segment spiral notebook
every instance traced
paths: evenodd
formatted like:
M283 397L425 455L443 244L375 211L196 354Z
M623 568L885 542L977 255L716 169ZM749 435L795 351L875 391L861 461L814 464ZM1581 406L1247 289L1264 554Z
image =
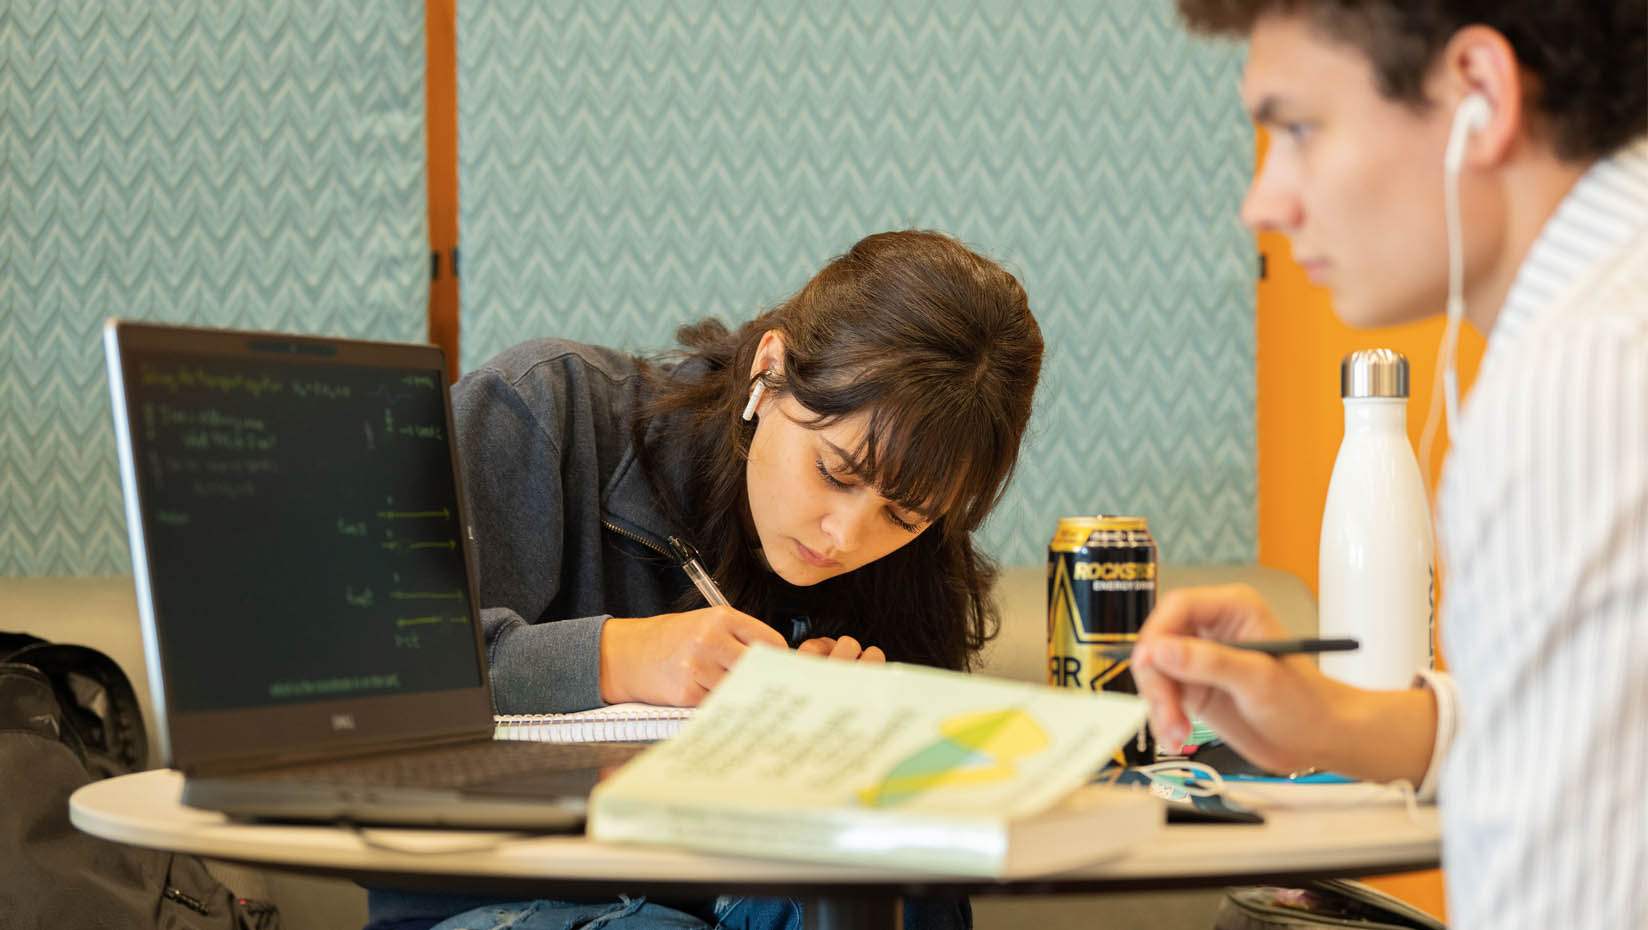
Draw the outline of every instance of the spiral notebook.
M674 736L693 713L693 708L631 703L623 703L579 712L550 714L495 715L495 739L567 743L600 742L653 742Z

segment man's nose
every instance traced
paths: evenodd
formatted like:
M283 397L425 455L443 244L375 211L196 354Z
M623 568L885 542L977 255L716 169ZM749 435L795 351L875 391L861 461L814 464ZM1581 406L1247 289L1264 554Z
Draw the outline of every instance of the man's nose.
M1250 185L1241 205L1240 217L1244 225L1256 232L1270 230L1287 231L1297 228L1302 218L1302 208L1295 187L1287 181L1282 171L1272 167L1268 158Z

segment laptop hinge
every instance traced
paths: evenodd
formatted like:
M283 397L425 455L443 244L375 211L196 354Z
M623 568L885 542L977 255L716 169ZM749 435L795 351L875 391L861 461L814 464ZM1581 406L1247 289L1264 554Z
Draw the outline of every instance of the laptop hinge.
M369 760L375 757L403 755L409 751L432 750L478 742L477 736L471 732L433 738L400 740L392 743L376 744L368 748L348 747L328 747L305 751L271 754L216 760L183 767L184 775L192 777L208 777L227 776L309 765L319 762L353 762Z

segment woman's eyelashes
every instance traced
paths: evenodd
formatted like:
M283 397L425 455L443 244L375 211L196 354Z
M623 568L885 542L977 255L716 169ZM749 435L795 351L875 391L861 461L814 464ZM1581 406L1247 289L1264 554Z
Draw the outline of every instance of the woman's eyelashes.
M913 534L919 531L922 527L920 523L906 520L890 509L885 512L890 522L900 529Z
M848 489L854 486L842 481L833 475L820 457L815 460L815 465L818 472L825 481L832 486L839 489Z
M835 476L825 464L821 456L815 460L815 467L822 479L833 488L840 490L850 490L858 486L843 481ZM906 519L889 507L883 511L889 521L899 528L907 532L914 533L919 532L925 521L921 519L915 520Z

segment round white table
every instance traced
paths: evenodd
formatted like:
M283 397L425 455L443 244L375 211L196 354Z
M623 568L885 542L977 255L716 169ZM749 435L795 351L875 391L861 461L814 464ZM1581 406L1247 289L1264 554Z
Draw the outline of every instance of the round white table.
M163 768L94 782L75 791L70 802L71 821L81 830L111 840L266 867L346 877L376 886L513 895L639 894L689 896L736 894L789 897L804 900L808 928L892 930L902 896L936 894L1034 894L1226 886L1391 873L1436 868L1439 862L1439 826L1435 808L1421 807L1413 813L1400 803L1266 809L1266 824L1175 824L1117 857L1059 873L1007 881L912 871L718 855L650 847L596 843L578 835L239 823L180 803L182 774Z

